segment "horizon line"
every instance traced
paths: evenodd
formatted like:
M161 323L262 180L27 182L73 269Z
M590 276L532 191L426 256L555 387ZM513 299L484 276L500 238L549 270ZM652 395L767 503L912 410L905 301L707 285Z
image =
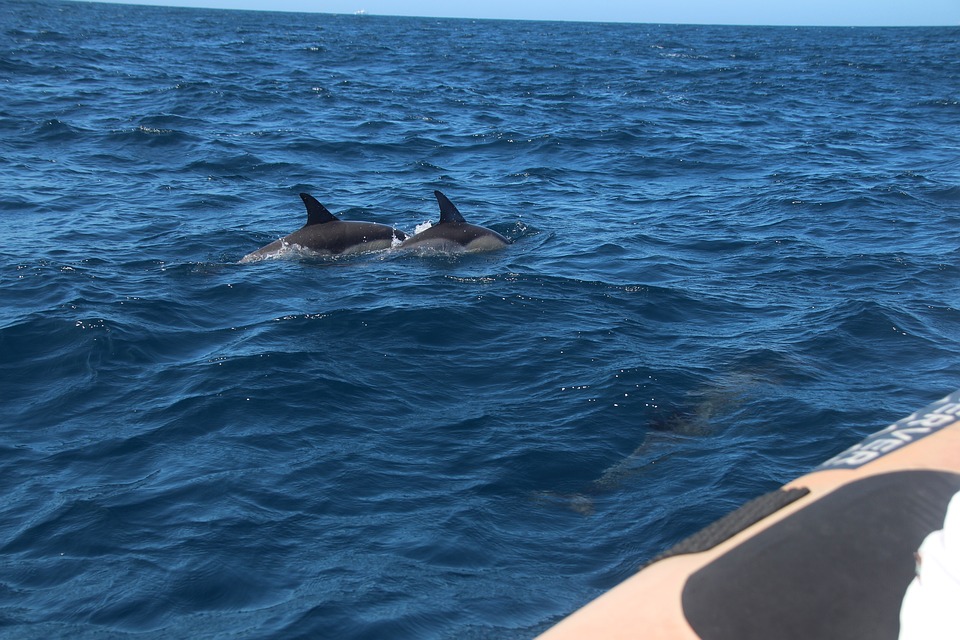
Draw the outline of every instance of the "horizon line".
M349 13L325 11L312 11L299 8L258 8L215 6L218 0L210 2L190 0L186 2L179 0L166 1L158 0L60 0L67 2L77 2L149 7L261 13L278 13L334 16L363 18L402 18L440 20L498 21L507 22L557 22L573 24L602 24L684 26L701 26L793 28L808 28L867 29L959 28L960 24L846 24L824 23L719 22L688 22L617 20L599 19L489 17L463 16L449 16L391 13L372 13L362 9Z

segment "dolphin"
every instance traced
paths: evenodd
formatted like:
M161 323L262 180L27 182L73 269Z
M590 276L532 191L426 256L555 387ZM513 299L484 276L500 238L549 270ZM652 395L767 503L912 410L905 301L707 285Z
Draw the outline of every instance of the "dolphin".
M325 255L347 254L388 249L394 244L394 238L398 242L407 238L406 234L387 225L365 222L339 220L312 196L306 193L299 193L307 209L307 222L302 228L255 251L244 256L239 262L244 263L254 262L278 255L284 247L292 246L301 247Z
M447 252L482 251L499 249L512 242L493 230L467 223L453 203L441 191L433 191L440 208L440 218L439 223L403 241L399 247L401 249L422 249Z

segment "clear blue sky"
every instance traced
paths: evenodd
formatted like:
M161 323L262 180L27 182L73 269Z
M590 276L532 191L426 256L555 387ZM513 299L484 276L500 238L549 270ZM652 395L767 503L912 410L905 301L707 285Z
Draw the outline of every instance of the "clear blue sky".
M444 17L604 21L660 23L803 25L864 26L960 26L960 0L476 0L469 2L457 0L121 0L129 3L221 8L336 13L353 13L363 10L368 14Z

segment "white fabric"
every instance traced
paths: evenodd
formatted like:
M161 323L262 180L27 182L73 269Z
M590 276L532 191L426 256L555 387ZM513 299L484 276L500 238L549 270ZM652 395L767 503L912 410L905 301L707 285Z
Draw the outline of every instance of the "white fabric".
M900 610L900 640L960 640L960 492L953 496L948 506L943 528L928 535L922 543L918 551L917 576L908 587Z

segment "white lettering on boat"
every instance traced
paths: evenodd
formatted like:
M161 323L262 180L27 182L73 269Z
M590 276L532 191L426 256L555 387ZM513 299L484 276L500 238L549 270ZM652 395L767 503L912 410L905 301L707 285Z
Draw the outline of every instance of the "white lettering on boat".
M934 433L960 420L960 390L943 399L869 436L859 443L821 464L816 470L843 468L852 469L874 461L880 457Z

